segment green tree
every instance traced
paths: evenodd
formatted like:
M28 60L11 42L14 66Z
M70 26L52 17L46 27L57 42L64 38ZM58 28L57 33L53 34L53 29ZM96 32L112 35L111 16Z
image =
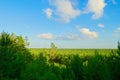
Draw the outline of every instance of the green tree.
M120 57L120 42L118 40L118 48L117 52Z
M23 36L15 36L13 33L11 34L4 32L2 32L0 36L0 80L9 79L13 79L11 80L18 78L19 78L20 74L21 74L21 70L25 68L26 63L28 63L32 57L30 54L30 53L26 47L25 46L26 43L25 42L22 37Z
M57 49L57 46L53 43L51 43L51 49Z

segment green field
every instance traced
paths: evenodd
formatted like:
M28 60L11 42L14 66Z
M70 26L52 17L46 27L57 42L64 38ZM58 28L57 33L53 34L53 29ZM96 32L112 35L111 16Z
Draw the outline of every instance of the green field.
M44 48L45 49L41 48L43 49L39 48L31 48L29 49L32 54L37 55L40 53L44 53L51 54L53 50L54 54L63 54L63 55L67 54L65 55L70 54L79 54L81 56L88 56L86 55L90 56L94 55L96 50L99 54L104 55L111 55L109 54L113 51L114 52L118 49L55 49L55 50Z

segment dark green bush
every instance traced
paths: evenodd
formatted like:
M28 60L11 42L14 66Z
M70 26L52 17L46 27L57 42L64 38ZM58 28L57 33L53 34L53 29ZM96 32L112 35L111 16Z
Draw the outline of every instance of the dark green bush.
M16 79L20 77L21 71L21 70L25 68L25 66L29 59L31 59L31 57L30 53L25 46L25 44L23 38L20 36L15 36L14 34L10 34L3 32L2 32L0 36L0 80L9 79ZM19 37L21 38L18 38Z
M83 63L80 57L78 56L80 55L74 55L72 59L71 58L70 66L69 66L72 73L72 70L75 76L76 80L82 80L83 78Z

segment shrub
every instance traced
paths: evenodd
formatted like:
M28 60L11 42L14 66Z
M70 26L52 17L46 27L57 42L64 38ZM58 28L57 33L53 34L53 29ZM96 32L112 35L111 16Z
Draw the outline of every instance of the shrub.
M26 45L23 38L21 37L23 36L16 36L13 34L9 34L5 32L2 32L0 36L0 78L2 78L15 79L20 77L19 75L21 74L21 70L25 68L26 63L29 61L26 61L33 58L31 56L30 53L25 46Z

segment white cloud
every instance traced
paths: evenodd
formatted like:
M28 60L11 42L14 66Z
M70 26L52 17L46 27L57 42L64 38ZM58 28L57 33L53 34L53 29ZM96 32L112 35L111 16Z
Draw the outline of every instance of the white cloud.
M104 24L100 23L99 22L98 27L103 28L104 28Z
M43 12L45 12L47 17L50 18L52 17L52 13L53 13L52 9L48 8Z
M97 32L93 31L91 31L87 28L81 28L79 31L84 35L88 37L89 38L97 38L98 36Z
M79 9L75 9L74 6L70 0L50 0L50 3L55 6L56 10L55 11L56 16L60 18L58 19L63 22L70 22L70 20L78 16L78 14L79 16L81 11Z
M41 34L37 35L38 38L52 40L80 40L81 39L79 35L74 34L70 33L72 34L60 35L61 34L57 35L54 35L50 33L43 33L45 34Z
M40 34L36 37L43 39L53 39L53 34L49 33L43 33L45 34Z
M120 27L118 27L115 31L115 32L120 33Z
M88 0L87 7L86 5L85 12L90 13L90 12L93 13L92 19L93 17L93 19L97 19L101 17L102 17L104 10L104 9L107 4L106 5L105 0Z

